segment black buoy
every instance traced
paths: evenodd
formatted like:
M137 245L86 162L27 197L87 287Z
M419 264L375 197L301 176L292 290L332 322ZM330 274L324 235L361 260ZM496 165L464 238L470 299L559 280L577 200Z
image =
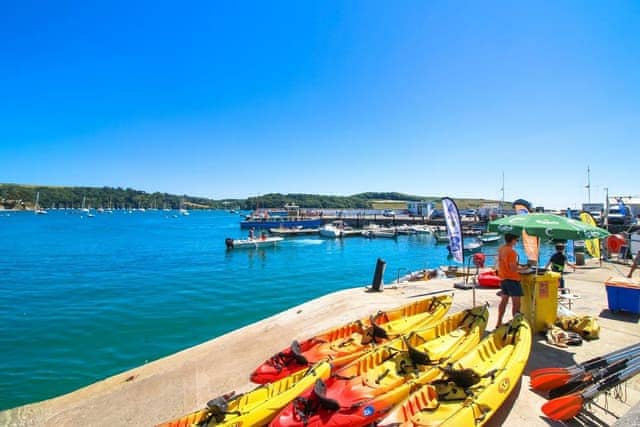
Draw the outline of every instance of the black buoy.
M226 238L225 240L226 248L229 249L233 249L234 245L233 239L231 238Z
M383 278L384 272L386 266L386 262L380 258L378 258L372 284L371 291L382 291Z

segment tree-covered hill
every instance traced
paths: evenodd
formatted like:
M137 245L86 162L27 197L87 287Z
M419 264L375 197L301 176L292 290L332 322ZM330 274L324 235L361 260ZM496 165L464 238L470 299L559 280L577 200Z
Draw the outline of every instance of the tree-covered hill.
M409 201L430 200L439 201L440 197L434 196L428 197L411 195L395 192L370 192L347 196L303 194L291 194L272 193L245 199L227 199L217 200L206 198L156 192L150 193L129 188L95 187L63 187L11 184L0 184L0 205L7 209L32 209L38 191L40 207L79 208L84 198L86 207L99 208L166 208L178 209L181 204L190 209L235 209L280 208L287 204L296 204L302 208L369 209L373 200L404 200ZM455 199L461 209L469 207L478 207L485 203L496 201L481 199Z

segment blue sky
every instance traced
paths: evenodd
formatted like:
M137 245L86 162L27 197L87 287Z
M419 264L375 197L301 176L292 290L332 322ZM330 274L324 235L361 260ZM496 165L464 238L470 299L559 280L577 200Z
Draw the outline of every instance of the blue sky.
M270 192L348 195L366 191L395 191L421 195L499 198L503 171L506 199L524 198L547 207L573 207L586 201L587 165L591 168L591 201L603 201L605 186L611 194L640 195L640 2L435 2L150 2L12 2L4 4L0 20L0 182L52 185L118 186L216 198L253 196Z

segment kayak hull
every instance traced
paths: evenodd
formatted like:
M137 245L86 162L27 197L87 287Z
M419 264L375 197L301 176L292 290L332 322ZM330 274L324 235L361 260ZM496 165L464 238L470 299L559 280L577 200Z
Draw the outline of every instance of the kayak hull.
M207 405L208 407L185 416L159 425L158 427L185 427L195 425L220 426L260 426L268 424L277 413L292 400L314 384L316 380L329 378L331 367L329 362L323 361L306 370L302 370L273 383L259 386L245 394L235 395L233 392L213 400ZM223 405L212 405L211 402L217 402L223 403Z
M290 346L277 353L257 367L251 375L251 382L262 384L274 381L303 369L322 360L331 360L334 371L351 362L373 347L405 333L413 329L428 327L435 324L442 319L452 304L452 295L442 295L413 302L398 308L382 312L370 317L357 320L329 330L300 342L295 342ZM371 319L375 319L376 325L380 327L389 338L373 337L373 329L371 325Z
M324 395L320 397L316 389L308 390L281 411L270 426L279 427L307 426L311 427L366 426L385 416L398 403L407 398L414 390L438 377L442 364L456 360L471 350L479 343L488 319L488 311L485 306L476 308L449 316L437 325L423 330L413 332L375 349L337 371L324 384ZM328 407L323 401L334 401L338 407ZM414 354L416 349L422 356Z
M505 402L520 380L531 351L532 335L530 326L522 316L517 316L513 321L499 327L484 339L473 351L456 361L450 368L457 373L472 372L476 377L473 384L460 384L465 381L446 371L435 381L422 387L394 409L379 423L380 427L453 426L483 426Z

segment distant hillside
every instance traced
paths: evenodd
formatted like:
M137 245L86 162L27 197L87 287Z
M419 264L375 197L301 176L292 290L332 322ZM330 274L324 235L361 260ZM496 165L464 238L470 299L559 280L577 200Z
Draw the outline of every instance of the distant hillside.
M33 207L37 192L40 193L40 205L45 208L54 207L80 207L84 198L86 207L97 208L101 207L126 208L179 208L181 203L189 209L237 209L278 208L290 203L306 208L365 209L370 207L373 200L402 200L411 201L428 200L439 201L440 197L417 196L394 192L369 192L348 196L315 195L311 194L291 194L272 193L245 199L228 199L216 200L206 198L155 192L151 193L130 188L94 187L63 187L10 184L0 184L0 205L7 209L29 209ZM479 199L455 199L461 209L478 207L486 203L495 203L495 200Z

